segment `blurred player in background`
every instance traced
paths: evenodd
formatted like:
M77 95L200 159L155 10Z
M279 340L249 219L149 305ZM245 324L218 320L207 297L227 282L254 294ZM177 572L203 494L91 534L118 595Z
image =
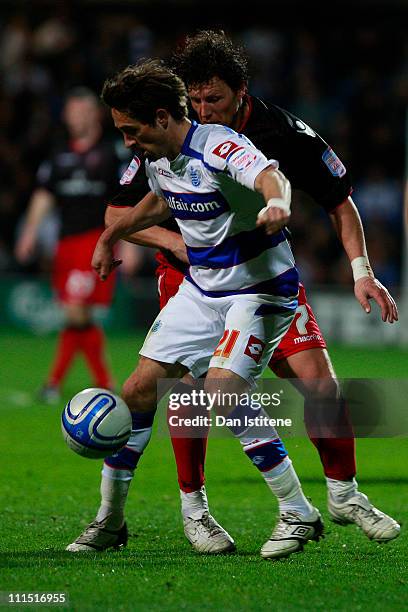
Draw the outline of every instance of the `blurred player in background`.
M60 233L53 265L52 284L65 315L65 325L59 336L57 350L47 379L40 393L41 399L48 403L56 403L60 396L60 388L73 360L77 353L83 353L92 375L94 386L112 389L113 381L106 361L104 332L95 322L92 308L97 305L110 306L115 278L102 283L91 267L92 254L96 243L104 227L104 212L107 199L115 192L120 171L119 162L112 144L103 138L102 109L98 98L90 89L79 87L70 92L65 101L62 118L67 130L67 140L59 142L49 159L41 164L38 171L38 186L32 195L23 228L16 245L16 258L22 264L28 262L34 253L39 230L42 221L53 207L57 208L60 219Z
M363 230L358 212L350 196L352 189L348 173L340 160L317 133L290 113L273 105L266 106L262 101L249 95L247 90L248 72L246 55L221 32L204 31L187 39L186 47L176 55L175 68L187 84L193 108L200 122L224 124L244 133L269 157L276 158L294 188L304 191L328 212L350 260L355 282L355 296L367 313L371 310L369 299L374 299L380 307L383 320L392 322L398 319L394 299L375 277L367 257ZM385 541L399 535L399 526L392 518L377 510L357 488L354 437L344 409L344 405L323 337L301 284L297 315L288 332L275 352L270 366L278 376L291 379L305 398L305 415L309 436L319 452L327 482L329 511L332 517L341 523L355 522L369 538ZM204 469L206 438L172 438L177 466L184 521L194 507L205 507ZM167 226L150 228L132 236L132 240L141 244L158 248L158 277L161 308L176 292L183 279L184 265L169 255L171 249L183 259L183 245L179 235L172 233L174 220ZM146 194L146 181L140 161L135 161L129 170L124 188L107 209L107 224L114 222ZM313 415L330 407L341 414L336 428L321 436ZM115 463L108 458L105 464L114 468Z

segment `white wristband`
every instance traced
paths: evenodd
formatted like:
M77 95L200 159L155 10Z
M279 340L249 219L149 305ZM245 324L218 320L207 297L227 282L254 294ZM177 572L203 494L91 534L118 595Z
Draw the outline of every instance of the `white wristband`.
M374 274L367 257L365 256L355 257L351 262L352 269L354 282L355 282L361 278L366 277L374 278Z
M258 214L258 218L260 218L269 208L274 207L282 209L285 213L290 213L290 200L289 202L285 200L282 198L270 198L267 203L265 207L260 210Z

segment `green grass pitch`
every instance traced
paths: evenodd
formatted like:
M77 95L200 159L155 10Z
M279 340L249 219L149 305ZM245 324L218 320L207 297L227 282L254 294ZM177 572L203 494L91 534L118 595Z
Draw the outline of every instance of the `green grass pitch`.
M277 506L256 470L249 463L233 439L210 439L207 468L207 488L213 514L235 537L238 553L224 557L204 557L192 551L182 532L174 461L169 440L156 433L138 468L127 506L127 518L131 536L128 547L123 551L77 556L64 552L64 548L95 515L99 499L100 461L83 459L72 452L63 443L59 422L61 407L48 407L34 401L33 395L46 373L54 348L54 339L2 333L0 337L2 364L0 371L0 435L2 454L0 474L1 507L0 524L0 592L67 592L70 610L136 611L153 610L263 611L298 610L406 610L408 606L408 537L406 531L395 541L386 545L372 543L354 526L343 527L332 524L328 519L325 501L326 493L317 452L308 440L288 439L287 445L306 492L321 510L326 523L326 538L318 543L309 543L304 552L293 555L287 560L268 562L260 559L259 550L274 526ZM404 524L408 515L408 446L406 438L357 440L360 489L368 494L372 501ZM402 351L334 347L331 353L339 377L406 377L408 354ZM130 335L109 339L109 352L118 383L122 382L136 362L141 338ZM66 399L90 383L86 370L80 361L74 367L65 385Z

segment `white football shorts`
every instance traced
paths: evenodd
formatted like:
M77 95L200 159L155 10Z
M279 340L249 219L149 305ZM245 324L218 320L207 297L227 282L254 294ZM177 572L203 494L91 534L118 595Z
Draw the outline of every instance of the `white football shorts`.
M275 349L288 329L296 311L282 308L273 301L273 297L248 294L214 298L205 296L185 278L176 294L161 311L152 325L143 344L140 354L153 360L169 363L181 363L197 378L204 374L211 366L230 370L243 378L253 385L266 367Z

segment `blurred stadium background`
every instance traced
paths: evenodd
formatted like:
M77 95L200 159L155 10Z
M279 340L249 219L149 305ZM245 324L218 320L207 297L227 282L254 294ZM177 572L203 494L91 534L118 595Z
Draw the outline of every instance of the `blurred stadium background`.
M58 329L62 318L49 289L49 271L58 219L52 216L44 225L37 255L28 266L18 266L12 251L34 184L38 165L48 155L51 139L57 128L64 95L72 86L87 85L99 94L104 79L123 66L149 56L167 57L187 34L203 27L221 27L249 50L252 77L250 87L252 93L281 105L311 124L333 147L353 174L354 196L364 222L370 258L377 276L397 297L403 318L407 269L404 253L403 197L406 150L406 112L408 97L408 47L405 29L408 15L407 2L343 2L340 7L308 3L307 10L298 2L251 2L251 10L237 11L233 2L209 2L199 7L191 1L86 0L55 2L44 0L2 0L0 8L0 126L0 328L18 328L45 335ZM327 339L339 343L405 345L408 341L407 324L383 325L377 311L368 318L353 298L350 266L323 211L298 196L290 226L294 236L294 250L304 282ZM153 251L135 248L135 265L121 272L114 307L101 315L111 333L128 328L145 329L157 309ZM115 133L107 115L106 126L116 147L121 147L121 136Z

